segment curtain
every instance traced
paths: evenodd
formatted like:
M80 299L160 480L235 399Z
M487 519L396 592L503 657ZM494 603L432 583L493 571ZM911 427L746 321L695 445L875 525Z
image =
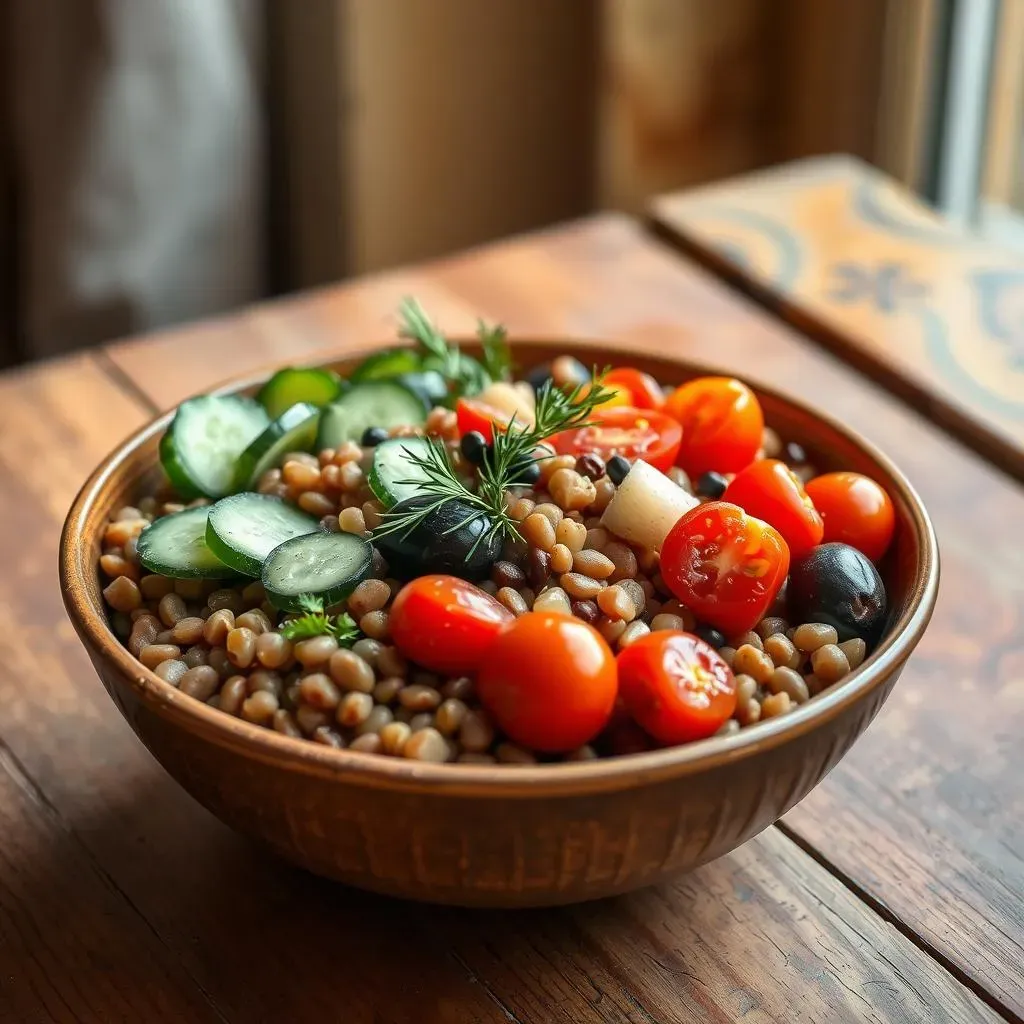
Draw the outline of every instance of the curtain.
M0 150L0 300L0 347L8 357L34 358L226 309L260 296L264 283L262 68L259 0L5 0L6 16L3 146Z

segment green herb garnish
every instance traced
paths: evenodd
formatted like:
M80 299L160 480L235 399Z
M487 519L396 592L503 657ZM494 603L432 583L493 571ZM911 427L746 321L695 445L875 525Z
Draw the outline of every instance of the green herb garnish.
M399 306L400 336L416 342L425 356L424 367L438 371L448 382L454 398L478 393L495 380L509 379L511 363L504 327L487 327L482 321L477 332L484 352L483 363L460 351L458 347L450 343L432 323L416 300L406 297Z
M288 641L295 642L319 636L332 636L341 646L350 646L362 636L354 620L346 613L334 616L329 615L325 612L322 600L314 595L302 595L297 600L302 614L284 623L278 631Z
M375 538L400 532L406 536L450 500L458 500L472 508L473 512L447 532L455 532L482 512L492 524L474 543L470 556L482 541L496 534L503 540L519 537L518 526L506 509L505 496L524 466L551 456L537 453L537 445L559 431L585 426L594 410L613 396L614 391L603 386L596 372L592 380L569 391L561 391L548 380L537 395L534 425L525 427L513 417L503 431L496 430L490 454L479 468L477 490L473 491L457 476L447 447L441 442L431 438L426 456L405 448L405 455L428 479L407 479L399 482L418 486L421 492L436 499L417 508L385 513L383 521L374 531Z

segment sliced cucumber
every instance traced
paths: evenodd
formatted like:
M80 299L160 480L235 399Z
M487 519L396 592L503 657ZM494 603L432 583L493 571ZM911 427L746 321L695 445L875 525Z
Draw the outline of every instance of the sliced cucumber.
M221 561L238 572L251 577L259 577L265 560L274 549L287 540L319 531L319 521L274 496L251 493L242 493L222 499L209 510L205 538L208 547Z
M427 473L409 457L413 455L423 458L429 456L431 444L425 437L393 438L376 446L372 465L368 475L368 482L376 497L389 508L401 501L423 493L423 484L430 479Z
M317 445L318 449L336 448L347 441L359 441L368 427L377 426L385 429L406 425L422 425L426 420L427 405L409 388L395 381L376 380L354 385L340 398L322 410Z
M294 405L304 403L320 408L334 400L340 395L342 388L341 378L332 371L319 368L286 368L275 373L259 391L257 398L272 419L276 419Z
M291 451L312 451L316 437L319 409L307 403L300 403L292 406L270 424L237 458L235 481L235 490L254 489L263 473L275 466L282 456Z
M372 547L366 540L353 534L317 532L286 541L272 551L264 563L261 578L269 599L275 607L285 610L299 610L298 599L306 594L320 597L328 608L346 598L371 571Z
M448 383L442 374L436 370L425 370L421 372L404 374L395 378L396 382L403 385L419 396L428 409L445 404L449 397Z
M203 496L217 499L231 492L237 460L246 447L267 428L270 421L265 410L254 400L239 396L202 396L187 400L180 405L160 444L160 458L168 477L182 496L188 498Z
M399 375L420 370L422 361L420 356L415 350L407 348L396 348L373 354L363 361L350 376L353 383L392 378Z
M150 572L176 579L202 578L225 579L235 575L231 568L218 559L208 547L205 540L209 507L200 507L186 510L162 517L144 530L138 537L137 550L139 561Z

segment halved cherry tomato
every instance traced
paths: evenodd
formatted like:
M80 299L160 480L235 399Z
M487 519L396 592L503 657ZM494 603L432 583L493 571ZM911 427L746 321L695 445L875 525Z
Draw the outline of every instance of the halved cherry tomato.
M715 501L698 506L683 515L667 536L661 551L660 571L671 592L702 621L731 636L739 635L753 628L767 612L788 575L790 555L786 542L773 527L730 503Z
M822 519L799 479L784 462L772 459L762 459L751 464L736 475L722 496L722 500L739 506L748 513L773 525L786 541L792 555L802 554L821 543L824 529Z
M495 640L478 672L476 687L479 698L501 730L519 744L545 752L566 752L587 743L607 726L615 705L618 687L615 659L604 638L586 622L557 613L529 612L515 619Z
M500 632L514 617L504 606L484 591L462 579L445 575L428 575L416 579L404 586L393 601L389 615L391 637L401 653L416 663L434 671L445 673L466 673L476 671L486 653Z
M683 435L677 463L694 479L705 472L736 473L753 461L761 445L764 425L762 410L755 395L745 384L732 378L716 377L702 377L689 382L676 389L666 400L664 411L682 423Z
M495 423L503 430L511 418L510 413L489 404L477 398L460 398L456 405L457 424L461 435L478 430L488 443L492 443Z
M842 542L856 548L873 561L881 559L891 543L895 528L895 515L892 502L885 490L872 479L854 472L833 472L814 478L807 485L806 490L824 520L824 540Z
M734 713L737 700L735 679L729 666L713 647L694 635L678 631L664 630L651 633L630 644L617 657L622 698L631 715L654 738L667 745L684 743L708 737L716 732Z
M653 377L634 368L628 367L619 367L612 370L601 379L605 386L626 390L632 399L627 403L635 408L659 410L665 405L665 398L662 388Z
M665 473L674 463L683 431L677 421L659 412L628 407L598 410L593 416L591 425L553 435L548 441L559 454L579 455L588 452L595 452L606 460L617 453L629 459L641 459Z

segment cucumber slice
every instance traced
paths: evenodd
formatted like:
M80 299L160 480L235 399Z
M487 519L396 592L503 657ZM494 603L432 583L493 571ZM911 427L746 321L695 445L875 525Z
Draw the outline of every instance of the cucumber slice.
M376 380L354 385L339 399L322 410L317 445L317 449L336 448L347 441L359 442L367 427L376 426L386 429L406 425L422 425L426 420L427 405L409 388L395 381Z
M202 396L187 400L180 405L160 444L160 459L167 475L178 491L185 498L204 497L219 498L231 492L237 459L250 443L266 429L270 421L265 410L252 399L238 396Z
M251 493L242 493L219 500L209 511L205 537L207 546L221 561L238 572L251 577L260 577L263 563L271 552L284 541L319 531L319 521L274 496Z
M272 551L264 563L261 578L269 599L276 608L292 611L299 610L298 599L305 595L319 596L327 609L346 598L371 571L372 547L367 541L355 534L318 532L286 541Z
M272 419L276 419L294 405L304 402L319 408L335 400L342 392L342 380L334 371L318 368L286 368L275 373L259 391L257 398Z
M202 578L217 579L231 578L236 574L212 553L205 540L209 507L200 507L186 510L162 517L140 533L137 544L139 562L150 572L176 579Z
M391 378L403 374L418 371L421 367L421 357L415 350L407 348L398 348L375 353L363 361L350 376L353 383Z
M235 490L254 489L265 471L273 468L286 453L293 451L312 451L316 436L319 412L314 406L307 403L300 403L292 406L270 424L238 457L235 472Z
M401 384L419 396L429 410L436 406L445 405L449 400L448 384L444 376L436 370L425 370L421 372L404 374L395 378L396 382Z
M410 454L426 458L429 454L431 445L426 438L413 437L391 439L376 446L372 465L368 475L368 483L377 498L388 508L403 500L423 493L423 484L430 479L426 472L410 458Z

